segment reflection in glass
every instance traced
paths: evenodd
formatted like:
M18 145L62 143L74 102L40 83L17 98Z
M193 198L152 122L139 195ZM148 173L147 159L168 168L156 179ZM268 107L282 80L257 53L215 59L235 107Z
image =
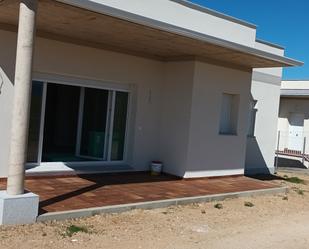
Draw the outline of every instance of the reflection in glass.
M31 100L30 113L29 126L28 141L28 145L27 162L31 163L35 163L38 162L39 141L40 131L41 110L42 104L43 86L43 82L33 81L32 84L32 93Z
M80 154L83 156L87 156L95 158L99 158L103 159L104 151L107 116L108 96L109 91L89 88L85 88L84 106L83 115L82 133L81 146L81 150Z
M120 161L124 159L125 138L126 130L127 115L128 99L128 93L124 92L116 92L115 107L114 117L113 128L112 142L111 155L111 160L116 161Z

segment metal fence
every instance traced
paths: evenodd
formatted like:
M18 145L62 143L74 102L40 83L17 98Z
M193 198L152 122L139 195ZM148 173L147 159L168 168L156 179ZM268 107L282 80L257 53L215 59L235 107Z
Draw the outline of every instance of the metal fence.
M307 144L309 141L309 133L301 132L302 131L297 132L291 131L284 131L280 130L282 131L278 131L277 137L276 158L276 168L278 168L278 157L282 157L299 160L304 166L308 168L309 166L309 145Z

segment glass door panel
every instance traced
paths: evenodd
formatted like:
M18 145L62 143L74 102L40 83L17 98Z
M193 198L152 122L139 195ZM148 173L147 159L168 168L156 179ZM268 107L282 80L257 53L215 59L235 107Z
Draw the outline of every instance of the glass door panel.
M37 163L39 159L38 158L39 151L40 129L41 117L42 107L43 89L44 85L43 82L33 81L32 84L32 93L31 98L30 115L29 124L28 141L27 162L30 163Z
M85 88L84 92L83 107L82 127L81 134L80 155L94 159L104 160L104 155L106 136L107 125L108 107L109 91L89 88Z
M122 161L124 158L125 139L126 135L127 114L128 104L128 93L126 92L116 92L114 112L113 129L112 139L111 158L112 161Z
M43 141L42 162L69 162L78 161L81 159L75 156L75 150L77 139L76 139L79 105L80 87L60 84L48 83L47 85L46 106L45 111L44 134Z

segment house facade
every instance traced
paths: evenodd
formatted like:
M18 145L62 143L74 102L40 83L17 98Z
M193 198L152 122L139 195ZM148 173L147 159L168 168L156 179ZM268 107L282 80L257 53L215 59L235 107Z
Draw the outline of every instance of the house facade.
M9 1L1 1L0 26L0 71L1 79L0 110L0 177L8 179L8 194L21 194L24 171L28 174L43 174L72 171L83 172L148 171L151 160L158 160L164 162L164 172L186 178L245 174L245 168L248 173L264 171L265 167L272 172L273 146L276 142L276 116L278 109L281 74L282 67L302 65L300 62L284 57L284 49L256 39L256 26L182 0L163 0L153 1L65 0L57 1L43 0ZM266 122L270 124L268 130L263 129ZM249 126L252 136L248 138Z

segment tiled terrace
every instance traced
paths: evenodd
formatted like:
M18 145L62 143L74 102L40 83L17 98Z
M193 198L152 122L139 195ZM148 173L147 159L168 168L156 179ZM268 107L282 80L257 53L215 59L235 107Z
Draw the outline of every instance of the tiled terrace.
M44 177L28 178L26 181L26 188L40 196L40 213L71 210L112 205L142 202L167 199L198 196L234 192L273 188L278 187L271 183L242 176L218 178L203 178L186 180L167 175L155 176L149 176L151 174L144 172L138 173L125 173L82 175ZM5 188L5 183L1 182L0 188Z

